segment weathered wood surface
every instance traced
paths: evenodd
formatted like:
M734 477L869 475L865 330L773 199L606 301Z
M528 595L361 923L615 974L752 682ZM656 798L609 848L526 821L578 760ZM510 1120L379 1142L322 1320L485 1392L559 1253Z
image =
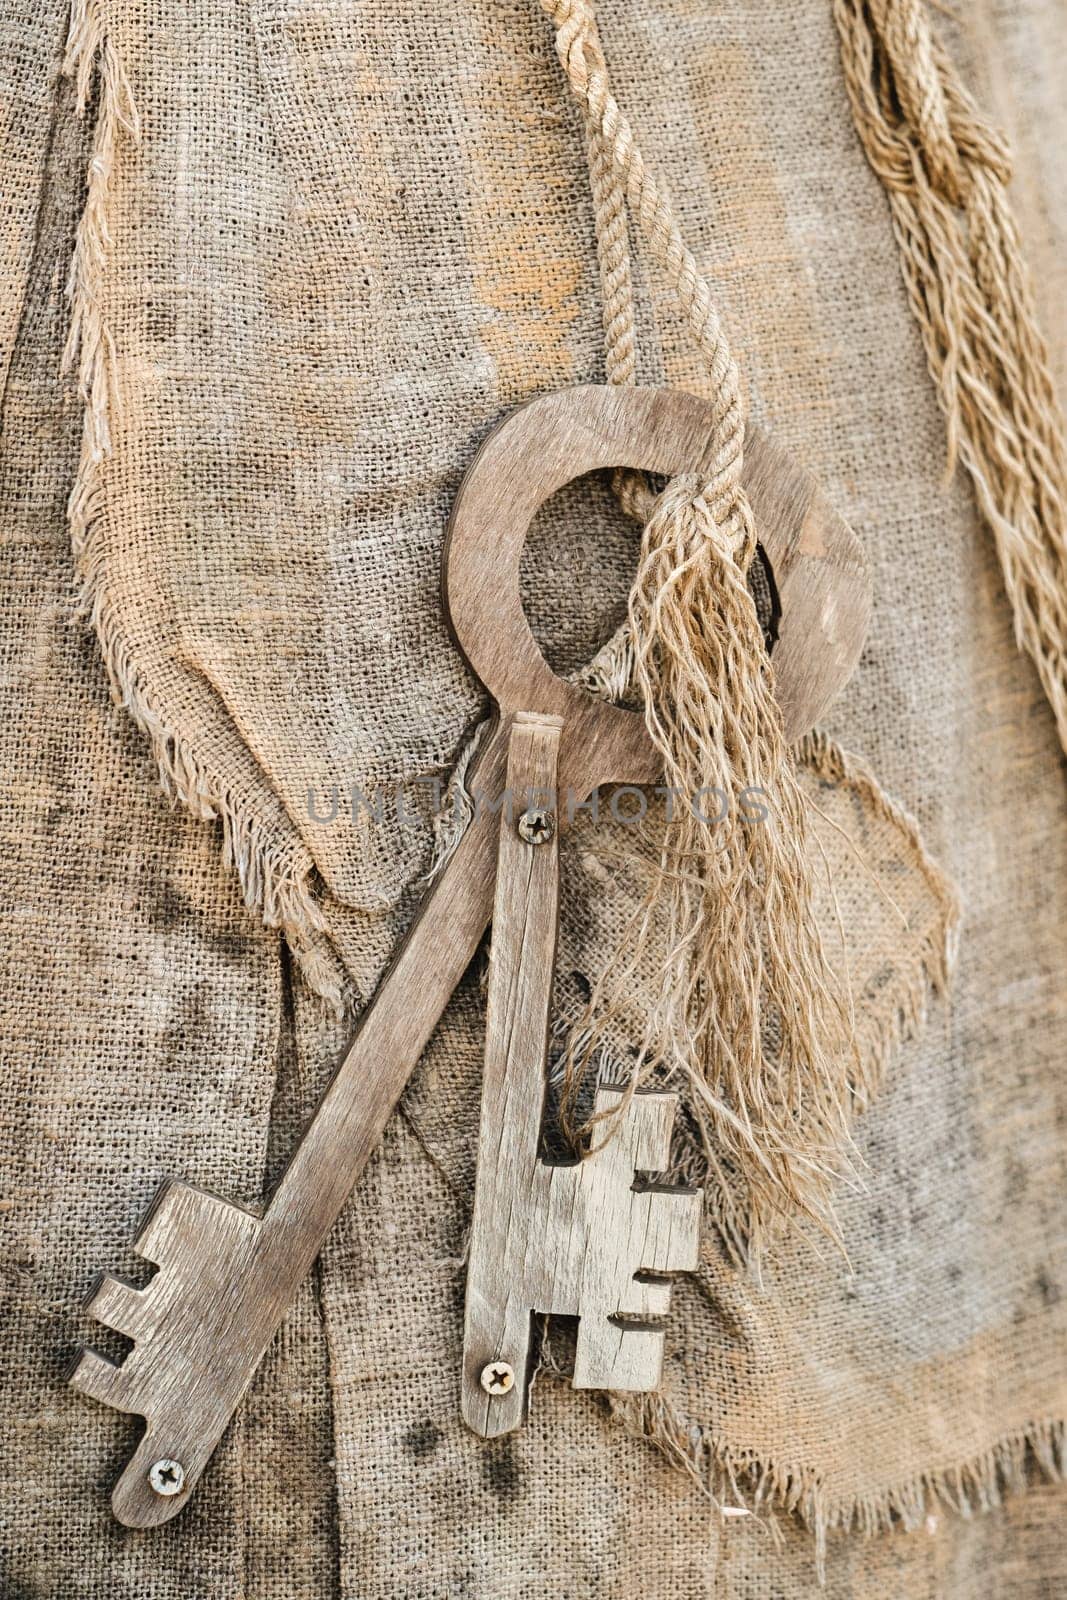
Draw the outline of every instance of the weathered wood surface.
M83 1393L146 1417L146 1433L112 1494L116 1516L131 1527L161 1524L183 1508L354 1183L360 1175L490 917L499 818L483 807L414 921L262 1218L184 1183L168 1183L157 1198L136 1247L160 1269L144 1290L106 1279L90 1301L94 1316L133 1335L135 1347L120 1367L87 1350L76 1363L70 1381ZM562 717L558 782L580 802L601 782L656 782L659 767L640 715L603 704L552 675L529 632L519 601L518 562L527 527L538 505L571 477L616 464L664 474L701 469L712 427L708 403L675 391L589 388L553 393L517 412L488 437L463 483L452 518L445 582L451 622L466 656L498 704L499 720L468 780L493 801L504 788L506 752L514 713L521 710ZM778 670L791 738L800 735L838 689L857 660L870 599L858 544L811 484L770 442L750 443L750 493L783 603L782 643L791 629L798 643ZM148 1483L153 1462L180 1461L185 1479L180 1493L161 1496ZM821 665L809 671L805 638ZM796 662L797 684L781 669Z
M558 829L542 843L525 843L512 815L501 818L487 1002L486 1043L475 1201L469 1248L461 1400L464 1419L481 1436L494 1437L519 1425L525 1408L532 1312L579 1316L575 1386L622 1390L652 1390L661 1376L663 1332L647 1320L667 1313L670 1284L639 1279L638 1274L692 1270L697 1265L700 1195L695 1190L636 1187L636 1174L660 1171L667 1165L676 1097L670 1093L632 1097L601 1089L595 1107L603 1113L622 1107L611 1137L582 1162L549 1165L537 1156L546 1096L546 1057L558 914ZM510 796L556 795L561 722L517 714L512 726L506 787ZM511 1386L497 1393L482 1380L487 1370L513 1374Z
M503 709L549 711L565 720L559 763L566 772L596 724L595 783L655 781L660 773L639 713L603 707L552 673L530 631L520 601L519 566L527 529L539 506L573 477L607 466L625 466L665 476L709 468L714 451L708 402L678 390L587 386L555 392L527 404L487 437L458 493L445 550L445 600L455 637L471 667ZM860 542L823 495L812 475L792 460L766 432L751 426L746 435L743 480L772 575L781 613L774 659L787 740L795 742L821 718L856 666L869 625L871 594L869 569Z

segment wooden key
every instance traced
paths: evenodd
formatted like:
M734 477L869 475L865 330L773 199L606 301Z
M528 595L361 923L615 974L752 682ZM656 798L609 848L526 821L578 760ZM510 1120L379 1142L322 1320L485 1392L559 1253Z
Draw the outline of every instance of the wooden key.
M305 1275L360 1174L491 916L502 815L483 805L408 931L265 1211L260 1215L182 1182L169 1182L158 1194L134 1245L159 1270L144 1289L105 1277L88 1299L92 1315L135 1340L121 1366L87 1350L76 1361L70 1381L81 1392L146 1419L145 1434L112 1493L115 1515L130 1527L162 1524L185 1505ZM553 675L530 633L519 598L519 562L527 528L538 506L568 480L601 467L624 466L666 475L703 469L710 455L711 413L707 402L675 391L586 387L549 394L510 416L485 441L460 488L446 546L445 594L453 629L468 660L496 701L497 721L468 777L473 790L498 801L504 794L512 729L519 712L558 721L557 786L582 802L599 784L656 782L659 765L639 714L605 704ZM782 612L775 658L788 737L798 738L821 714L857 663L870 609L869 579L859 544L804 474L766 438L753 432L747 441L745 480ZM619 1155L661 1162L663 1124L653 1108L637 1114ZM612 1179L612 1217L638 1235L613 1283L652 1240L659 1213L645 1223L635 1202L628 1220ZM656 1310L663 1300L650 1283L629 1302ZM590 1372L601 1373L605 1357L588 1343ZM558 1276L560 1297L576 1267Z
M620 1112L613 1134L584 1160L551 1164L538 1157L547 1084L545 1066L558 914L558 832L555 822L561 720L519 712L512 723L506 779L512 812L502 817L493 918L477 1180L469 1252L461 1400L464 1419L486 1438L515 1428L525 1411L532 1312L579 1316L574 1385L617 1390L650 1390L660 1382L663 1336L658 1322L669 1307L669 1285L646 1275L691 1270L697 1265L700 1191L655 1187L636 1178L667 1166L676 1098L673 1093L626 1095L604 1088L596 1096L597 1113ZM530 805L515 816L519 796L530 796Z

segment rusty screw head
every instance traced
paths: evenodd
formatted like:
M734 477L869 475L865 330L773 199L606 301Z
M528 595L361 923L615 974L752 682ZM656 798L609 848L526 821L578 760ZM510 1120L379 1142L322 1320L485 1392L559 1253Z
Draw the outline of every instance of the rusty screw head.
M506 1394L513 1388L515 1380L514 1370L508 1363L501 1361L492 1361L484 1367L480 1375L480 1384L484 1391L491 1396L501 1396Z
M155 1493L164 1497L170 1497L180 1493L184 1485L185 1475L184 1468L179 1461L169 1458L163 1458L153 1463L148 1472L149 1484Z
M520 816L517 825L518 835L526 842L533 845L541 845L551 840L555 830L555 822L551 812L541 807L531 807Z

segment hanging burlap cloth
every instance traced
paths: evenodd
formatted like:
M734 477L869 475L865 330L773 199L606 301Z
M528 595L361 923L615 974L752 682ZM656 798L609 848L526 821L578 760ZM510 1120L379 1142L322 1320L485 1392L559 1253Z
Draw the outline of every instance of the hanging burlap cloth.
M855 136L829 0L602 6L601 29L616 81L728 320L752 413L813 470L866 544L877 590L870 640L829 732L858 757L844 770L822 746L801 770L822 853L821 916L834 962L848 968L869 1103L856 1123L856 1173L836 1207L844 1251L794 1227L748 1269L731 1261L711 1200L701 1272L675 1289L662 1394L622 1406L568 1387L566 1326L549 1329L526 1428L487 1447L459 1422L457 1372L484 1014L477 965L464 981L383 1142L188 1511L159 1533L132 1534L111 1520L106 1498L133 1428L63 1388L62 1364L80 1339L119 1353L76 1309L94 1270L140 1272L127 1242L159 1179L173 1173L254 1204L277 1172L351 1025L322 1003L366 1003L434 859L433 802L485 708L447 636L437 603L441 534L459 478L488 427L529 395L602 376L602 331L583 131L534 0L427 6L409 0L105 3L68 7L3 0L4 87L12 136L4 153L1 681L5 932L0 1223L4 1239L1 1593L6 1597L215 1600L243 1597L794 1597L824 1591L834 1597L1050 1596L1067 1586L1061 1487L1067 1304L1062 1164L1067 923L1067 798L1055 728L1032 665L1016 652L1000 569L964 476L944 482L945 429L902 282L885 193ZM1012 137L1020 169L1013 190L1048 330L1065 298L1066 21L1053 0L982 1L950 37L966 76ZM524 572L527 613L559 671L587 662L622 617L637 539L600 480L557 495L534 525ZM637 840L606 814L567 843L558 1010L573 1019L631 901ZM642 381L706 385L666 295L638 271ZM70 262L81 343L63 380ZM888 810L864 763L910 815Z

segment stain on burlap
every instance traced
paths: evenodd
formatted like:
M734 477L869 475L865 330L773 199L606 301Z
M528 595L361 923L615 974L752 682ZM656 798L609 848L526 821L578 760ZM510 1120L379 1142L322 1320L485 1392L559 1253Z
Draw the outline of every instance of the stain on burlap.
M11 348L2 416L0 642L0 816L3 935L0 1103L0 1251L3 1263L0 1363L0 1591L7 1600L115 1600L327 1594L336 1570L329 1400L322 1319L308 1285L215 1463L212 1486L180 1530L133 1536L110 1517L106 1495L136 1432L133 1420L77 1403L63 1376L76 1344L87 1339L117 1357L124 1343L82 1316L79 1301L103 1267L143 1282L150 1269L129 1250L136 1222L163 1177L179 1174L245 1202L259 1198L276 1080L289 1081L280 1049L283 991L277 939L245 908L233 876L221 870L218 837L176 814L159 792L155 764L124 710L109 701L97 640L76 604L65 506L76 465L81 418L59 381L59 361L69 317L62 286L84 193L88 140L56 75L67 9L46 7L17 19L24 101L35 91L54 114L55 130L36 167L22 309ZM40 139L40 124L27 116L15 129L29 143Z
M781 1507L821 1529L895 1527L867 1542L829 1537L829 1595L1023 1593L1020 1562L1055 1590L1065 1567L1052 1490L1040 1487L971 1524L956 1516L1057 1465L1066 1306L1060 1165L1067 845L1062 765L1038 684L1014 650L999 574L963 483L941 486L945 436L899 279L883 194L855 143L828 5L603 6L603 35L619 88L714 283L757 417L817 473L870 552L878 599L869 645L832 728L910 810L966 907L952 1004L927 996L944 927L923 872L846 785L810 777L812 797L878 867L885 895L834 825L823 835L852 956L857 1018L871 1051L887 1040L882 1089L856 1127L862 1187L842 1191L838 1215L850 1262L791 1233L753 1276L730 1265L709 1228L701 1274L675 1291L662 1408L620 1416L543 1370L527 1429L489 1454L456 1421L462 1268L480 1070L481 1004L473 977L460 992L273 1358L188 1514L166 1534L128 1537L109 1522L103 1493L128 1438L125 1424L58 1387L59 1347L81 1335L72 1299L98 1265L120 1270L136 1215L166 1170L254 1200L342 1040L301 983L288 1045L280 951L219 864L218 836L160 802L147 749L101 693L102 673L72 618L63 500L78 470L78 407L60 408L61 291L87 156L67 95L46 198L18 212L38 239L4 417L7 560L9 906L17 907L7 990L15 1063L3 1086L12 1273L9 1587L36 1595L657 1596L810 1594L813 1540ZM227 819L247 899L288 929L312 983L367 998L410 912L432 850L428 799L484 708L445 633L436 601L441 530L474 445L509 406L547 387L599 377L601 337L582 137L537 6L486 0L462 9L260 0L245 9L113 1L101 10L140 115L140 143L119 133L108 197L111 239L97 282L114 344L110 453L98 463L85 545L110 665L143 723L163 707L171 788ZM580 665L618 620L636 545L603 486L578 486L545 508L524 571L530 613L560 671ZM612 909L613 828L586 823L567 850L563 985L590 969ZM1034 0L1035 55L1010 18L1010 100L1024 129L1033 104L1062 145L1063 115L1047 84L1063 22ZM651 382L703 383L659 290L640 283ZM419 819L378 825L343 803L353 786ZM703 1487L778 1516L779 1543L763 1519L720 1518ZM52 116L57 13L28 143ZM306 792L343 796L336 823L310 819ZM626 1428L683 1448L688 1473ZM1028 225L1041 240L1063 225L1034 206ZM327 928L299 925L314 902Z

